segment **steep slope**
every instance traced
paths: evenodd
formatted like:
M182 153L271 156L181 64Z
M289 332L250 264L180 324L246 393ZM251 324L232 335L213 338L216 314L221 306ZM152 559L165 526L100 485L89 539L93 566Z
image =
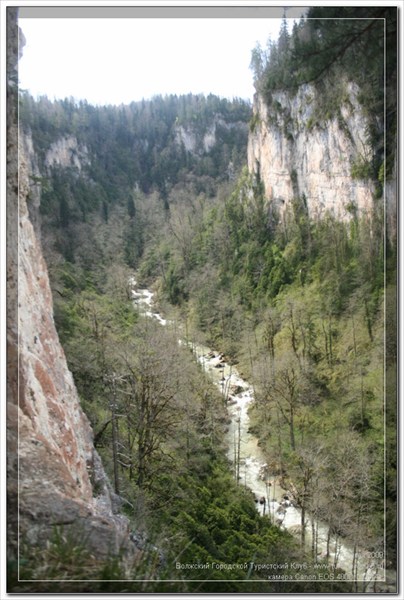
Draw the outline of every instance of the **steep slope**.
M306 195L309 213L313 217L321 217L327 210L342 220L352 213L352 206L363 212L371 209L374 188L365 177L353 177L355 165L364 164L372 159L372 150L366 137L367 121L357 98L359 90L353 83L343 82L343 98L337 114L323 118L319 110L321 100L314 85L301 85L296 93L277 91L272 94L272 101L270 105L258 93L255 98L252 125L248 143L248 170L261 178L267 199L274 202L280 213L298 196Z
M123 106L110 106L94 107L84 102L76 103L68 100L51 102L45 97L35 100L26 93L22 93L20 100L20 124L27 136L32 136L33 146L42 176L48 175L55 170L77 169L87 181L95 181L103 187L103 192L97 192L108 203L119 201L121 196L127 196L136 188L146 193L157 190L165 197L180 182L192 180L198 191L210 191L216 179L227 180L233 171L238 171L244 162L251 108L249 104L240 100L229 101L211 95L207 97L196 95L157 97Z
M19 560L25 541L32 545L45 545L57 526L62 526L66 534L86 545L89 550L97 553L98 557L116 553L122 548L133 554L134 548L129 538L129 524L126 518L118 514L118 498L114 496L93 443L92 429L80 406L76 389L54 326L52 298L45 261L27 209L29 190L29 173L23 147L19 145L16 117L16 89L12 84L16 66L17 34L14 20L10 19L8 26L9 43L8 132L7 212L8 220L8 312L7 316L8 372L7 407L8 449L7 461L9 516L9 557Z
M267 198L282 216L293 200L302 199L311 218L323 217L327 213L346 221L361 215L371 219L377 214L386 221L388 241L393 249L395 244L396 196L397 96L397 9L393 7L350 7L311 7L304 19L289 29L284 18L277 43L269 44L264 51L259 45L254 49L251 63L256 91L248 155L249 170L261 179Z

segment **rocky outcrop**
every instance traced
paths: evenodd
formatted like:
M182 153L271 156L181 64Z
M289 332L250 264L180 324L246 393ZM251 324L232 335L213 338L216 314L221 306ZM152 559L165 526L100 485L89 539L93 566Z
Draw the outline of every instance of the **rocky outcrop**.
M211 123L204 127L192 126L188 124L184 126L177 123L174 130L176 140L179 145L183 145L186 151L194 155L199 155L208 154L218 143L222 143L232 130L238 130L241 136L245 135L247 138L247 124L241 121L227 122L218 115L215 115Z
M34 150L34 146L31 132L23 134L20 130L19 134L20 138L20 143L22 147L22 153L26 162L29 175L29 200L27 204L31 223L33 224L36 235L40 238L40 209L41 185L42 175L38 163L37 156Z
M90 161L87 147L79 144L76 138L70 135L59 139L55 142L51 144L46 154L44 163L46 168L49 169L50 167L59 166L66 168L74 167L80 172L84 165L88 165Z
M305 195L309 214L314 217L321 217L327 210L342 219L348 218L354 208L366 212L372 205L373 187L369 180L354 178L352 172L356 165L366 163L372 156L372 150L366 139L367 122L357 98L358 90L354 84L345 81L343 98L338 110L332 115L319 115L317 92L313 85L301 85L295 94L281 91L273 92L270 107L259 94L255 96L252 122L248 145L248 163L249 171L259 177L263 184L268 201L272 201L281 214L294 198Z
M46 264L27 209L32 185L24 144L19 144L16 114L17 95L14 87L9 84L7 102L7 293L7 408L8 452L7 456L8 526L8 542L9 558L17 557L18 541L41 546L45 544L56 526L61 526L100 557L116 553L123 548L129 557L136 551L130 536L128 519L118 513L118 504L93 444L93 433L88 420L81 408L77 392L55 329L52 300ZM15 15L11 14L8 29L9 56L15 59L10 62L8 76L12 82L16 67L17 37Z

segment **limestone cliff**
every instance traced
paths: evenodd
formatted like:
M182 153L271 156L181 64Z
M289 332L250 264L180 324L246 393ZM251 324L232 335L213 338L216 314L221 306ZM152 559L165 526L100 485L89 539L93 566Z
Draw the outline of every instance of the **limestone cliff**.
M321 100L317 97L318 93L313 85L301 85L296 93L279 91L273 92L270 107L259 94L255 96L248 146L248 163L249 171L259 176L264 186L266 198L273 201L281 214L293 198L305 194L310 215L319 218L328 210L341 219L346 218L353 206L362 211L370 209L374 190L369 180L352 177L352 168L359 163L365 163L372 158L372 150L367 140L367 120L358 101L358 87L349 82L344 82L344 94L338 111L331 115L319 115Z
M90 163L87 146L80 146L75 136L70 135L61 138L50 145L45 157L45 168L49 169L51 167L57 165L65 168L74 167L80 172L83 166Z
M7 317L7 419L8 441L7 467L8 513L8 542L9 558L18 558L18 542L32 544L44 545L56 526L63 526L65 532L70 532L100 557L116 553L123 547L131 555L133 546L129 538L129 523L118 511L118 498L113 494L99 457L93 446L93 433L88 420L81 408L78 395L54 326L52 299L46 265L27 207L31 187L29 167L24 146L19 140L16 115L17 93L14 85L17 56L17 31L14 11L10 11L10 19L8 23L8 46L7 147L7 288L8 294Z
M183 144L186 151L196 155L201 155L209 153L216 144L225 143L226 137L232 131L237 130L241 136L247 135L247 123L240 121L227 122L219 115L215 115L209 124L203 128L193 126L188 123L186 125L176 124L174 128L175 138L178 144Z

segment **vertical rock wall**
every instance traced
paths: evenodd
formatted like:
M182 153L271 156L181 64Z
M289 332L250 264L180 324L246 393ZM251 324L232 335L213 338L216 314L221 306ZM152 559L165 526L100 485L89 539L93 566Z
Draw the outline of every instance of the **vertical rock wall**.
M29 200L30 186L28 164L23 145L19 142L17 124L17 97L16 74L18 29L16 23L16 10L11 10L8 25L7 170L7 416L8 442L7 470L8 510L8 545L9 557L18 558L18 541L42 545L48 540L56 526L63 526L65 532L69 531L100 557L116 553L122 548L131 553L133 544L129 539L129 522L117 512L117 502L93 445L93 433L88 420L81 408L77 392L54 326L52 298L45 261L27 207Z
M345 81L344 98L336 115L327 117L320 116L318 108L321 104L314 85L302 85L295 94L280 91L272 93L272 101L269 107L260 95L256 95L253 108L254 113L248 145L248 166L250 172L260 176L268 200L273 202L281 214L295 197L305 194L310 215L319 218L327 211L342 219L349 217L349 210L353 205L360 211L370 210L372 203L373 185L367 180L353 178L351 172L354 162L369 160L373 154L366 138L367 122L357 99L358 90L354 84Z

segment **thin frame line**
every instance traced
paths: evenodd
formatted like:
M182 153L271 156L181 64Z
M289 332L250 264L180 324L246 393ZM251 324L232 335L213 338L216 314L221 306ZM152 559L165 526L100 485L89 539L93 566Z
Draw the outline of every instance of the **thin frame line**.
M19 225L20 215L20 150L19 137L20 133L19 108L19 86L17 86L17 173L18 182L17 189L17 221L16 225L17 229L17 284L16 288L17 292L16 296L17 304L17 393L18 422L17 441L17 467L18 471L17 492L17 553L18 561L17 572L18 582L20 582L20 414L20 358L19 343L20 339L19 326L19 286L20 264L20 229ZM18 56L20 56L20 29L18 25L18 19L17 17ZM17 74L18 72L18 61L17 63Z

